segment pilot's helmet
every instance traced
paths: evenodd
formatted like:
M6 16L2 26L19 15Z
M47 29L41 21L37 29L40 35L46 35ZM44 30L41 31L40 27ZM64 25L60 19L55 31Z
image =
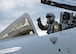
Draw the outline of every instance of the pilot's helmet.
M52 13L47 13L46 16L46 18L50 18L55 19L55 15Z

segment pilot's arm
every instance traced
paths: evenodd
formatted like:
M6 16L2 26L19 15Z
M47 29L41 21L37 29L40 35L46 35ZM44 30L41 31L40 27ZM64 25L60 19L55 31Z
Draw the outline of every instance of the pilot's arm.
M40 29L43 30L47 30L48 28L47 24L46 26L43 25L40 18L37 19L38 24L37 24Z

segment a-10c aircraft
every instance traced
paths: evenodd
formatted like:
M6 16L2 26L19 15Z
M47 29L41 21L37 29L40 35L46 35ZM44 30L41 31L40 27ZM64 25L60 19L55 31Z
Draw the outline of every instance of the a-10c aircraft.
M45 36L40 37L40 35L39 37L34 26L30 17L27 13L22 16L19 18L13 23L3 31L0 35L0 54L76 54L76 35L75 31L76 33L76 27L75 29L76 25L76 17L73 13L65 12L61 12L60 23L62 27L62 30L54 33L49 34ZM41 0L41 3L47 4L53 6L59 7L60 8L64 8L69 10L76 11L76 6L72 4L69 4L69 1L75 1L76 2L75 0L70 0L68 1L69 0L64 0L61 2L63 3L56 1L58 0ZM67 3L66 2L62 2L65 1L67 1ZM76 4L75 2L74 4Z

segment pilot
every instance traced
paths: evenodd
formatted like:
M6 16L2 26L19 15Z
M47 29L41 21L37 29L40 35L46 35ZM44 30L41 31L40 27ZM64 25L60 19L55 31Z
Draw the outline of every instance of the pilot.
M39 18L37 19L38 25L38 27L42 30L47 30L47 32L48 34L53 33L59 31L60 31L60 25L57 21L53 20L55 19L55 15L52 13L47 13L46 16L47 21L47 25L43 25L41 21L41 18Z

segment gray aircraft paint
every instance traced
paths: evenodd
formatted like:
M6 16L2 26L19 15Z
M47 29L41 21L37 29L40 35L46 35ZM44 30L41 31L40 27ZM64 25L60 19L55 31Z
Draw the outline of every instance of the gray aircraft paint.
M14 47L21 47L22 49L18 51L10 53L7 54L52 54L50 53L55 54L60 54L58 53L63 54L68 54L68 52L66 51L70 50L69 54L75 54L76 52L76 51L74 51L76 48L75 47L76 45L75 40L76 36L74 35L76 35L75 30L76 32L76 28L72 28L74 29L71 29L59 32L47 35L48 36L40 37L35 34L30 36L29 35L25 36L18 37L6 39L4 40L0 40L0 50L5 49L11 48ZM57 39L56 44L53 44L50 39L50 38L54 38L52 37L57 37ZM60 48L60 52L59 50Z

